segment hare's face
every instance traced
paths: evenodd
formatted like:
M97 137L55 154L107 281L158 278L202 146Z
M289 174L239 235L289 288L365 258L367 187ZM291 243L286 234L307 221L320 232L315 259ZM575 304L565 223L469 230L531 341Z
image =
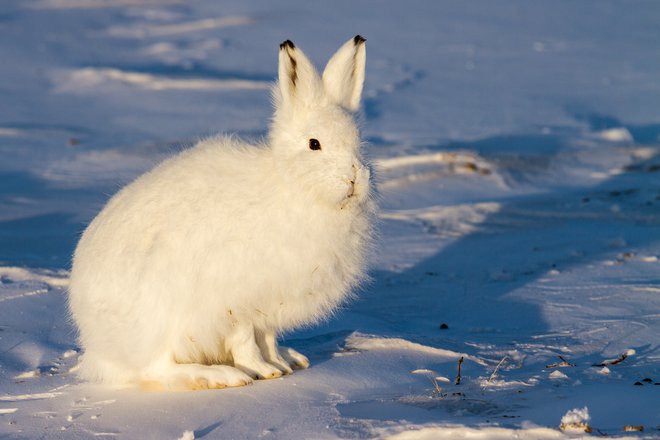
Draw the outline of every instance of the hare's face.
M313 108L305 106L297 109L296 114L291 116L290 120L278 120L274 125L271 139L279 172L300 191L308 194L322 202L342 208L350 198L362 198L369 193L369 176L360 154L360 140L359 131L351 115L339 106L329 103Z
M292 182L297 191L303 192L320 201L343 209L353 201L364 200L369 191L369 174L361 159L359 131L352 115L358 108L364 78L365 56L364 38L356 36L341 47L329 61L321 77L302 51L288 40L280 45L278 86L274 89L276 108L270 139L278 169L282 176Z

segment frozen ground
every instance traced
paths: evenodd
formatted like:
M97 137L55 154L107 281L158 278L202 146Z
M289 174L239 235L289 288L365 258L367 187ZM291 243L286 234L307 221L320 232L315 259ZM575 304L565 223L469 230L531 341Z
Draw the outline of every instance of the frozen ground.
M660 137L660 5L656 2L507 2L339 1L313 5L309 2L93 0L3 0L0 6L0 416L0 438L251 438L554 439L609 436L660 437ZM363 129L379 178L382 210L380 247L372 270L373 283L330 321L285 336L287 343L309 355L313 367L284 378L237 389L173 394L107 390L79 382L68 370L75 365L79 350L64 307L69 258L83 227L117 188L167 155L217 131L255 138L264 134L270 112L268 84L276 75L277 44L291 38L320 65L341 43L358 32L369 38ZM572 422L589 424L593 433L560 431ZM461 382L455 385L459 356L463 355ZM644 432L624 432L624 426L644 426Z

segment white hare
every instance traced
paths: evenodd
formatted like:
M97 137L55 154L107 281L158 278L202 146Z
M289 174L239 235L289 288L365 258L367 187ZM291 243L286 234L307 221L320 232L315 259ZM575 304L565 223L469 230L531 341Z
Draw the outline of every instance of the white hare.
M361 156L359 132L352 115L359 107L365 72L365 40L358 35L343 45L330 59L321 77L301 50L288 40L279 46L279 80L273 89L275 110L267 143L253 146L231 138L209 139L167 160L116 193L85 231L75 251L70 284L69 305L84 351L79 370L85 379L116 385L139 385L161 389L219 388L244 385L256 378L274 378L308 366L308 358L290 348L278 347L276 338L281 332L315 322L329 315L365 277L366 257L372 238L373 202L370 173Z

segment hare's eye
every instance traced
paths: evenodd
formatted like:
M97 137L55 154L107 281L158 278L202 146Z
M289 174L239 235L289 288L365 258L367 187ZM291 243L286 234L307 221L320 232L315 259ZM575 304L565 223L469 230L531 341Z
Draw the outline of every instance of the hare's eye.
M321 146L320 142L316 139L313 138L309 140L309 148L312 150L321 150Z

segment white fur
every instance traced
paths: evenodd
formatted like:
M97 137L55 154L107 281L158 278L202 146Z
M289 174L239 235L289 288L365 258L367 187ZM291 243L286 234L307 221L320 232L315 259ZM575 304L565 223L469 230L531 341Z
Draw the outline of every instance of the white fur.
M365 276L365 257L371 241L374 208L369 171L361 158L359 132L349 111L356 110L364 76L364 40L355 38L346 43L331 59L322 80L305 55L291 43L283 43L280 50L279 82L274 89L275 112L267 145L251 145L226 137L207 140L169 159L131 183L114 196L84 232L75 253L71 277L69 303L72 316L78 326L84 354L80 371L84 378L116 385L139 384L167 389L216 388L247 384L254 378L277 377L308 366L308 360L295 350L277 346L276 337L282 332L321 320L334 310ZM319 139L322 149L316 152L309 148L309 138Z

